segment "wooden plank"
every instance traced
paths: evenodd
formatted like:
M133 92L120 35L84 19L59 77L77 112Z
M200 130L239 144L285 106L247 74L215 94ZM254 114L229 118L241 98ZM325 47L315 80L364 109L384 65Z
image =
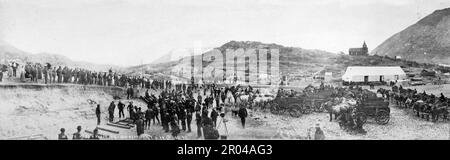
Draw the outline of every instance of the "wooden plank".
M122 122L115 122L112 124L116 124L125 126L134 127L134 124L130 123Z
M108 126L111 126L125 129L130 129L133 127L129 126L122 125L111 123L107 123Z
M29 139L35 137L43 137L43 134L34 134L36 135L22 136L18 137L8 138L8 140L16 140L25 139Z
M97 127L97 129L112 133L117 134L119 134L119 131L116 131L109 129L101 127Z
M109 137L108 135L96 134L100 137L106 138L110 138ZM94 134L93 131L85 130L85 132L90 134Z
M132 123L134 121L128 118L127 119L121 120L119 122Z

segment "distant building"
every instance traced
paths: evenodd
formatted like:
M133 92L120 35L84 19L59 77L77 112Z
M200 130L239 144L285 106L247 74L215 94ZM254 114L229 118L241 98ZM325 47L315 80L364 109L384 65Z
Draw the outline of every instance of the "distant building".
M425 77L429 76L427 77L432 77L436 76L436 72L434 71L423 69L420 74L421 76Z
M395 56L395 59L398 60L402 59L402 57L400 56Z
M368 48L365 42L365 40L362 47L363 48L350 48L349 51L349 55L356 56L364 56L368 55Z
M386 82L406 79L406 74L401 67L397 66L387 66L389 67L381 66L349 66L346 71L344 75L342 76L342 80L345 82L362 82L366 83L371 82Z
M332 79L332 72L325 72L324 80L327 82L331 81Z

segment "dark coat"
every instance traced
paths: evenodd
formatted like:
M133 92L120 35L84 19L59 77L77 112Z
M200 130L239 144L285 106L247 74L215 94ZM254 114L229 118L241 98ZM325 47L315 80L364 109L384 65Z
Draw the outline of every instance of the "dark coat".
M238 114L240 118L246 118L248 115L247 110L243 107L239 109Z

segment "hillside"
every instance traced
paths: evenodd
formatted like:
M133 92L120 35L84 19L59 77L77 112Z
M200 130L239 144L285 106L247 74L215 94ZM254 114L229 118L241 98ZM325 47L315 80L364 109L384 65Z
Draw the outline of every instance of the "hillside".
M296 74L309 75L319 71L327 65L331 63L331 59L336 57L336 54L319 50L310 50L297 47L288 47L277 44L272 44L250 41L231 41L214 49L219 50L222 54L226 54L227 49L234 51L238 49L242 49L246 50L251 49L278 49L280 54L280 70L283 75L288 74ZM135 71L144 71L147 73L153 73L158 72L168 74L176 75L187 78L185 76L189 73L188 68L190 68L190 63L191 57L186 57L176 61L166 62L167 63L151 64L131 67L127 68L131 73L135 73ZM215 60L207 60L215 53L211 50L200 55L194 56L194 59L200 59L203 55L204 59L203 62L204 74L210 74L223 63ZM226 56L226 61L229 62L233 61L233 57L229 56ZM241 67L244 63L243 61L239 61L237 66ZM200 73L197 69L194 73ZM242 55L245 53L238 53L238 55ZM264 61L259 63L265 63Z
M99 71L106 71L111 68L119 70L122 68L114 65L103 65L86 62L74 61L64 56L56 54L46 53L40 53L34 54L23 51L11 45L6 42L0 40L0 63L4 63L8 61L15 61L21 64L25 64L27 62L41 63L42 64L49 63L55 66L65 66L82 68Z
M449 69L436 65L406 60L400 60L385 56L374 55L370 56L351 56L344 54L336 54L319 50L310 50L297 47L288 47L277 44L272 44L249 41L231 41L216 48L214 48L225 54L227 49L235 51L240 48L245 50L250 49L279 49L280 55L280 73L283 75L288 75L291 80L300 80L307 78L324 75L325 72L332 72L334 78L339 79L344 73L348 66L400 66L407 68L431 69L436 70ZM190 71L191 57L186 57L178 60L162 63L142 65L127 68L128 73L138 75L145 73L153 77L166 78L175 76L185 80L190 80ZM220 68L223 63L209 58L214 55L213 51L209 51L194 57L195 61L199 60L203 56L203 66L204 78L207 80L221 80L222 77L214 77L210 76ZM201 69L196 67L194 70L195 77L201 77ZM244 61L237 61L238 68L244 66ZM232 62L233 58L227 55L226 62ZM227 78L230 78L234 72L227 72ZM254 70L249 75L256 77ZM237 73L243 73L244 71L238 69ZM263 60L259 63L266 63Z
M417 61L418 62L441 64L450 64L450 8L445 8L447 9L438 10L420 20L417 23L410 26L404 30L394 35L385 41L371 52L371 54L383 55L387 55L391 57L400 56L404 59Z

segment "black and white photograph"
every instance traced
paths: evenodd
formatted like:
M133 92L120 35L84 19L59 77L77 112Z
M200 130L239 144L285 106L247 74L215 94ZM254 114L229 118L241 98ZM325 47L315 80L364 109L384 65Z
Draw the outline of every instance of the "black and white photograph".
M237 140L263 140L269 144L256 147L256 154L271 154L282 149L270 147L271 140L450 140L450 0L185 0L0 0L0 140L87 140L130 140L163 141L210 140L224 141ZM197 154L188 145L181 145L179 151L173 150L174 154ZM204 153L214 152L205 148Z

